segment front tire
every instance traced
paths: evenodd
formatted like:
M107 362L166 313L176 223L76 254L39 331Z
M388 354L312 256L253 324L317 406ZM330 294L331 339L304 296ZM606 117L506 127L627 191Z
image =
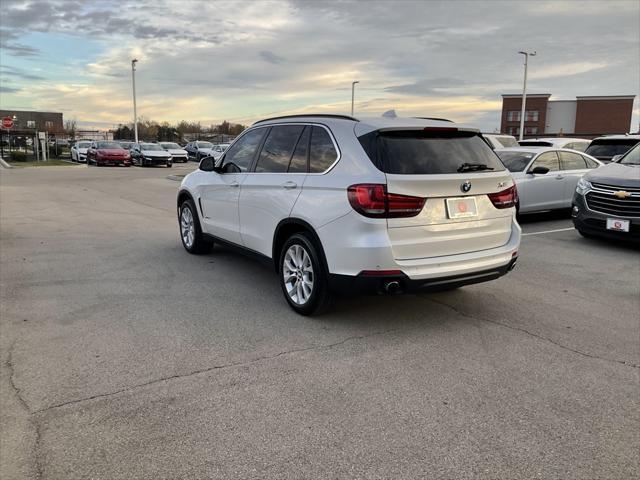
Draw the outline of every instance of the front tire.
M309 234L303 232L292 235L285 243L281 251L279 263L279 273L281 286L286 300L295 312L302 315L316 315L324 312L331 306L332 298L328 283L328 276L325 269L321 251Z
M213 242L205 237L202 231L199 221L196 208L194 203L190 198L181 204L179 210L179 226L182 243L186 251L193 254L209 253L213 246Z

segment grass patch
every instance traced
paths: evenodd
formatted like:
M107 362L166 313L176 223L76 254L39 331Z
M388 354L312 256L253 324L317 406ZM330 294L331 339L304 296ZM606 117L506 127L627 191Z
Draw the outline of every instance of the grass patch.
M67 161L55 159L50 159L46 162L42 161L30 161L24 162L20 161L20 162L9 161L8 163L14 167L34 167L57 166L70 166L77 165Z

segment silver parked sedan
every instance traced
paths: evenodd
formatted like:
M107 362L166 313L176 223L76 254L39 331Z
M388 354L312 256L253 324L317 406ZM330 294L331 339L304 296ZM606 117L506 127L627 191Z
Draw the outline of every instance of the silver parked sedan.
M600 161L584 153L572 150L549 147L514 147L494 150L505 165L511 172L517 186L519 198L519 213L527 213L557 209L570 208L578 180L587 172L602 165Z

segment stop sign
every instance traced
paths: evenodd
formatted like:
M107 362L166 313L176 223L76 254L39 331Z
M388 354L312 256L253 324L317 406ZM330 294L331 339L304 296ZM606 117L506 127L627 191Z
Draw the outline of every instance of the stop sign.
M13 127L13 120L11 117L7 116L2 119L2 127L6 129L9 129Z

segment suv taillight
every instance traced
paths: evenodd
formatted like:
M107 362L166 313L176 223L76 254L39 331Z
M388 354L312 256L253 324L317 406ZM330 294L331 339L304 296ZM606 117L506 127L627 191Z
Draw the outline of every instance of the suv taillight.
M518 200L517 188L516 188L515 184L505 190L496 193L488 194L489 198L495 207L499 209L509 208L515 206Z
M415 216L421 212L425 202L426 198L388 193L385 184L357 184L348 187L348 198L351 205L354 210L366 217L375 218L389 218L410 217Z

